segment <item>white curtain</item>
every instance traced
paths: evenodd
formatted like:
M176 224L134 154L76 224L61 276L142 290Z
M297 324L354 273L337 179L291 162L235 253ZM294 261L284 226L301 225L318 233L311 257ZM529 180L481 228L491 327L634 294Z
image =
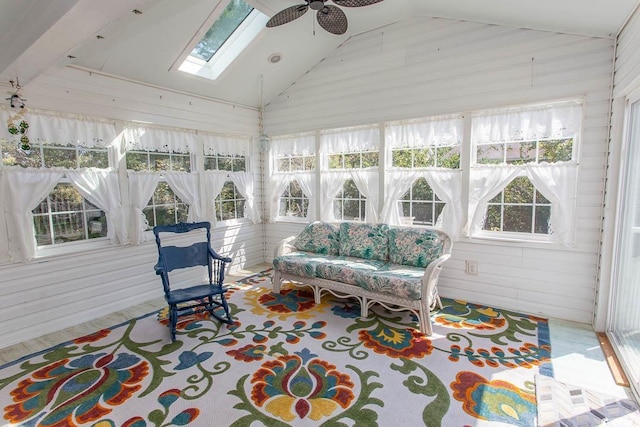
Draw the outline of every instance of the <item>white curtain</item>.
M190 153L196 151L196 140L197 136L195 131L191 131L151 126L141 126L132 124L124 128L124 137L127 150L144 150L164 152L183 153Z
M35 257L37 245L35 237L34 225L32 212L44 198L48 195L63 176L62 172L54 170L13 170L5 172L5 212L9 245L9 255L10 259L17 262L30 260Z
M149 225L143 212L143 210L147 205L153 194L158 184L160 177L159 173L151 172L140 172L128 171L130 205L131 211L131 217L130 215L132 229L131 236L131 243L136 244L142 243L145 239L144 232Z
M339 191L342 189L344 182L348 176L345 172L330 172L328 173L323 173L321 177L321 186L323 193L320 200L321 204L321 220L326 221L335 221L334 208L334 199Z
M378 150L380 143L380 129L377 127L367 127L363 128L356 128L333 130L322 134L320 146L322 153L342 153L359 151Z
M448 116L446 117L435 117L416 120L390 123L386 128L385 133L385 142L388 147L395 148L407 148L435 146L447 146L460 145L462 140L463 128L463 119L459 116Z
M351 170L351 177L361 194L367 199L365 205L365 222L370 223L378 223L379 185L379 177L378 168L373 168L369 169Z
M199 187L199 179L198 174L185 172L171 171L173 172L162 172L168 184L175 193L181 200L189 205L187 220L189 222L196 222L202 219L200 194Z
M221 171L205 171L205 190L206 194L205 198L207 205L207 211L212 206L216 198L221 192L224 185L228 179L228 173ZM212 223L216 223L215 207L214 207L211 215Z
M411 170L393 170L386 173L385 178L385 191L384 204L380 218L382 222L392 225L399 225L402 214L401 207L398 202L409 190L417 178L417 171Z
M9 261L9 251L7 230L7 226L5 218L5 207L8 202L8 198L5 196L6 176L7 174L4 170L0 169L0 198L3 202L3 206L0 210L0 263L4 262Z
M268 191L270 195L269 212L270 213L269 220L270 222L274 222L279 215L280 199L282 194L292 178L287 174L277 174L272 176L269 183L269 187Z
M444 169L434 169L421 172L419 175L423 176L429 185L438 197L446 203L444 208L440 215L438 222L442 221L442 229L446 232L455 240L459 237L464 224L462 200L462 173L460 170Z
M251 152L251 138L247 137L245 138L237 136L219 135L203 132L198 134L203 141L205 155L216 155L214 154L228 155L248 156Z
M315 134L304 134L300 135L276 137L271 138L270 149L273 156L300 155L304 155L307 156L315 154L316 146L316 139Z
M307 214L307 218L312 222L315 218L315 209L316 197L314 197L315 181L315 173L297 173L291 178L296 180L299 184L304 195L308 198L309 202Z
M476 143L484 143L552 138L556 139L577 137L580 132L582 117L582 101L568 101L566 102L488 111L474 114L472 124L472 140Z
M464 230L466 235L472 235L478 232L482 227L482 222L488 202L507 186L515 177L521 173L522 169L516 166L502 165L492 165L490 166L479 166L471 168L470 172L469 207L467 223Z
M575 242L574 223L578 166L573 163L557 163L555 164L531 164L526 167L527 174L538 191L551 202L551 224L552 238L563 243L566 246L572 246Z
M248 172L233 172L229 174L231 179L234 183L239 191L245 197L245 216L251 220L254 225L260 222L260 213L257 208L255 201L254 188L254 178L252 173Z
M52 112L36 111L29 109L20 120L25 120L29 125L28 137L33 141L40 141L51 144L70 145L88 147L106 147L112 144L117 137L114 122L106 120ZM11 117L15 116L15 110L0 109L0 121L5 124ZM0 137L4 137L10 140L16 137L6 132L6 125L0 131Z
M120 191L118 177L116 173L107 169L90 168L82 170L69 170L65 173L71 182L84 198L104 211L107 219L107 236L112 243L116 243L125 244L128 239L128 233L126 229L123 208L122 210Z

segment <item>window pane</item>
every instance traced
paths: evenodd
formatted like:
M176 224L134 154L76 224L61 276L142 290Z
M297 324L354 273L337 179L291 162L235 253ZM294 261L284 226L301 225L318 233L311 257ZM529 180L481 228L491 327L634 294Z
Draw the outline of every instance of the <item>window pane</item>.
M205 157L204 162L204 169L207 170L216 170L217 168L216 163L217 165L216 159L212 157Z
M378 152L365 152L367 153L362 153L362 166L360 166L364 168L369 167L373 167L378 166Z
M352 153L348 154L344 154L344 168L348 169L355 168L359 168L361 167L360 162L360 153Z
M535 222L535 233L545 234L549 234L549 227L551 211L551 206L537 206L535 211L536 215Z
M150 170L155 171L166 171L170 170L170 154L153 153L149 153Z
M302 157L292 157L291 160L291 169L292 171L296 171L303 170L304 168L304 162Z
M524 164L532 162L535 162L535 152L536 142L517 142L515 143L510 143L506 144L507 149L506 158L506 163L511 164Z
M421 203L413 203L412 215L414 218L414 222L424 224L431 225L433 224L432 209L432 203Z
M315 156L304 157L304 169L310 171L315 170L316 161Z
M533 185L529 179L525 177L517 177L504 189L504 197L505 203L526 203L530 204L533 203L533 199L534 189Z
M83 208L82 201L83 199L79 192L70 184L57 184L50 194L51 208L51 212L58 212L81 211Z
M78 153L79 157L79 167L85 167L108 168L109 166L108 159L108 155L106 150L94 150L80 149Z
M72 241L82 240L85 239L84 230L85 228L83 214L78 212L79 213L72 213L56 214L52 215L53 228L54 232L54 243L62 243Z
M343 156L338 154L339 155L329 155L329 168L332 169L339 169L343 168L343 164L342 162Z
M344 200L344 219L356 219L356 220L360 219L360 208L358 200Z
M395 167L412 168L412 150L403 149L401 150L392 150L392 166Z
M278 158L277 161L277 170L280 171L289 171L289 165L290 161L289 158Z
M411 203L409 202L403 202L401 203L403 216L407 217L411 216Z
M190 172L190 155L176 155L171 155L172 165L172 171L181 171Z
M536 203L541 204L551 204L551 202L546 198L540 192L536 190Z
M190 55L208 62L218 50L248 15L254 9L242 0L231 0L214 23L193 50Z
M360 193L358 189L353 180L346 180L343 186L343 197L346 198L358 198L360 197Z
M414 167L430 167L435 165L435 159L433 155L432 149L428 148L420 149L413 150L414 156Z
M496 164L503 163L503 144L491 144L489 145L479 145L477 148L477 158L476 162L479 164Z
M533 206L504 206L504 220L503 231L512 232L516 232L531 233L532 229L532 220Z
M561 161L569 161L572 159L573 139L558 140L541 141L539 151L539 162L547 162L549 163Z
M495 205L489 205L487 210L487 214L483 228L484 230L495 231L501 231L501 206Z
M235 218L244 218L245 216L245 201L244 199L240 199L235 202L236 204L236 212L235 210L236 215Z
M225 220L232 219L236 218L235 209L235 202L231 200L232 201L222 201L221 204L221 216L222 220Z
M151 228L157 224L155 224L154 213L154 208L152 207L148 207L143 209L143 214L144 214L148 224L148 227Z
M434 221L434 226L435 224L439 218L446 204L444 203L435 203L435 213L433 221Z
M175 206L156 206L155 209L156 222L155 225L167 225L175 223Z
M424 178L419 178L414 184L412 188L413 200L433 200L433 193L431 188L428 184Z
M188 205L187 205L183 203L178 203L177 206L177 222L187 222L188 214Z
M44 155L44 159L45 167L49 168L54 167L75 168L77 167L76 156L76 150L74 149L52 148L44 147L43 151Z
M278 211L279 216L286 216L288 215L289 207L289 200L281 196L279 208L279 213Z
M233 160L233 170L236 171L246 171L246 159L243 157L238 157L234 159Z
M340 220L344 219L343 214L343 201L340 199L334 201L334 216L335 218Z
M32 148L29 154L20 149L18 143L14 141L10 141L0 138L0 147L2 151L2 164L6 166L13 166L32 167L37 168L41 167L41 162L40 151L38 147L32 145Z
M233 171L233 160L231 157L227 156L222 156L218 157L218 169L220 170Z
M175 196L168 184L164 182L160 182L157 186L153 196L149 203L150 204L160 205L173 204L175 201Z
M127 169L137 171L144 171L149 169L147 162L148 157L147 153L127 152L126 155L126 165Z
M449 168L456 169L460 169L460 146L456 146L452 147L437 147L437 158L438 158L436 166Z
M35 234L37 245L39 246L52 244L50 229L50 224L48 216L34 216L34 220Z
M299 184L296 180L293 180L290 184L290 195L293 197L301 198L303 197L303 193Z

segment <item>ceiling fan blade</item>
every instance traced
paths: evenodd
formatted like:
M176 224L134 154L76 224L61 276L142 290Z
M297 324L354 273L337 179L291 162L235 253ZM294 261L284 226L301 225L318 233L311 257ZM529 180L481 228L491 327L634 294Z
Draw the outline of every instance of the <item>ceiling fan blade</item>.
M348 25L346 16L342 10L335 6L329 5L325 5L321 10L317 11L317 20L320 26L330 33L338 35L344 34L347 30Z
M303 5L298 5L289 7L277 13L272 17L269 20L265 26L270 28L274 27L288 23L298 18L308 11L309 6L305 4Z
M340 6L347 7L358 7L365 6L377 3L383 1L381 0L333 0L334 3Z

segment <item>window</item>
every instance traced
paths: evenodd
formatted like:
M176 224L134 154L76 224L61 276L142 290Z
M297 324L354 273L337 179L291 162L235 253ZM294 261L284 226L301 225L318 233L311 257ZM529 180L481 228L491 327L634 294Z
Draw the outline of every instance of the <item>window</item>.
M228 155L216 154L214 155L209 155L205 156L204 165L205 170L221 170L233 172L243 171L247 171L247 161L246 156L238 155Z
M106 217L104 212L81 196L79 192L69 183L59 183L54 188L52 192L32 211L34 218L35 233L38 246L53 245L68 242L107 237L107 226Z
M268 21L268 17L252 7L243 0L230 0L220 12L221 4L212 12L210 19L216 19L204 36L187 56L180 66L178 70L214 80L229 66L259 33Z
M379 154L377 150L375 151L366 151L335 154L330 154L328 158L329 160L329 169L357 169L378 166L378 160Z
M220 193L214 201L214 206L216 214L216 219L219 221L243 218L245 217L245 199L238 190L235 184L231 181L226 181Z
M76 146L52 144L31 143L31 151L24 151L16 145L4 140L2 142L2 165L9 166L34 167L37 168L44 167L49 168L53 167L74 168L92 167L103 168L109 168L107 149L98 147L91 148L80 146Z
M573 152L573 138L565 138L563 139L555 139L524 141L517 141L498 143L489 143L477 144L477 157L476 162L479 164L513 164L518 165L530 163L543 163L541 162L553 163L561 161L568 161L572 160Z
M190 163L190 154L170 153L143 151L130 151L126 153L126 165L127 169L137 171L181 171L190 172L191 168Z
M286 156L277 156L277 164L276 168L278 172L310 171L315 170L316 164L316 159L315 155L290 155Z
M334 217L338 220L350 220L363 221L365 217L366 198L359 191L353 180L349 179L344 182L341 190L339 191L334 200Z
M150 228L159 225L166 225L181 222L186 222L188 214L188 205L178 198L166 182L159 182L153 195L143 212L146 218Z
M428 225L432 226L436 224L437 220L445 205L445 203L439 199L435 193L424 178L419 178L399 202L401 204L403 216L410 219L412 224Z
M392 150L392 166L402 168L446 167L444 168L458 169L460 166L460 145L454 146L444 146L424 148L401 148Z
M503 191L489 201L483 230L493 231L538 234L549 234L550 227L551 203L538 191L534 187L531 181L526 177L517 177L507 185Z
M280 198L280 205L279 214L280 216L299 217L303 218L307 217L309 205L309 199L303 192L299 184L296 180L292 180L287 186Z

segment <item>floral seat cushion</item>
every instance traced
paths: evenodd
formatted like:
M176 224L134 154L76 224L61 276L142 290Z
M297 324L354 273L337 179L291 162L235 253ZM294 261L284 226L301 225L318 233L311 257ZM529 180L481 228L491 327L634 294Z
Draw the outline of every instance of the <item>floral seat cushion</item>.
M311 252L319 254L339 255L339 230L338 226L329 223L316 221L306 226L304 230L294 240L293 245L297 250L302 251Z
M389 230L389 261L394 264L426 268L430 263L441 256L443 252L443 242L435 231L428 230L424 230L405 228L393 228Z
M275 269L281 272L292 274L304 277L315 278L317 266L334 258L334 256L324 255L317 255L313 253L305 252L292 252L273 259L273 265Z
M407 266L394 265L388 264L388 268L382 271L373 272L362 272L358 275L356 284L365 289L375 292L380 292L416 300L421 299L421 279L425 272L424 268Z
M388 235L389 227L385 224L377 224L353 223L345 222L340 224L340 242L339 251L340 255L344 256L361 258L371 260L376 260L387 261L389 253L388 246Z
M349 284L355 285L359 279L359 276L366 272L376 272L388 268L386 262L375 260L368 260L357 258L351 258L341 257L328 260L316 267L316 273L317 277L336 281Z

